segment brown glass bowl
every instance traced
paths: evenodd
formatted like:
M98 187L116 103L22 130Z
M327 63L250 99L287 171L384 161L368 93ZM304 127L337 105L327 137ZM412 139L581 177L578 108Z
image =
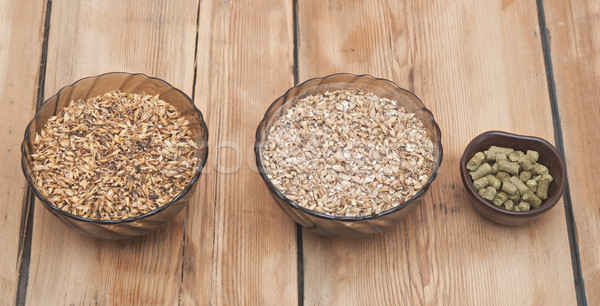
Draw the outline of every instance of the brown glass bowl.
M116 72L85 78L63 88L55 95L44 102L26 129L23 143L21 147L22 153L22 168L25 176L31 188L42 204L53 214L70 227L92 237L108 239L124 239L146 234L162 226L172 219L185 207L196 190L197 182L207 158L208 150L208 134L206 125L200 112L195 106L193 102L186 94L160 79L151 77L141 74L134 74ZM198 167L192 180L186 188L170 202L152 211L140 216L116 221L87 219L62 211L48 201L39 191L33 182L35 176L32 170L32 163L31 154L36 133L41 130L49 118L55 115L73 100L93 97L104 94L113 90L120 90L127 93L143 93L153 95L160 94L160 98L172 105L190 122L189 126L195 136L195 140L198 145L197 157L198 161Z
M565 188L566 178L566 170L564 161L557 149L545 140L537 137L518 135L500 131L488 131L474 138L466 148L460 161L460 172L463 183L469 195L470 201L476 211L488 219L497 223L508 225L522 225L530 222L536 219L554 207L561 197ZM539 152L539 163L545 165L548 169L553 178L549 188L548 198L538 208L523 212L510 211L499 207L481 197L475 189L466 166L469 160L473 157L475 153L485 151L492 145L512 148L512 149L525 152L528 150L534 150Z
M442 147L440 130L432 114L415 95L388 80L373 77L368 75L335 74L326 77L310 79L301 84L290 89L282 96L275 100L268 109L256 132L255 152L257 167L270 192L281 209L302 226L317 233L337 237L358 237L380 232L395 225L421 202L425 193L435 179L442 160ZM356 89L372 93L378 96L394 100L408 112L414 113L423 123L426 130L434 145L434 164L432 174L427 182L415 196L403 203L389 210L376 214L360 217L336 217L310 210L303 207L286 197L274 186L265 173L263 162L263 145L270 127L283 113L299 99L306 96L331 91Z

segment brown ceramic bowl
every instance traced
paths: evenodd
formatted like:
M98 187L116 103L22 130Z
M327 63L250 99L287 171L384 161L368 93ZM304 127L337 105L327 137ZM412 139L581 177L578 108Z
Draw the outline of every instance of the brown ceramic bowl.
M471 199L471 203L476 211L485 217L497 223L508 225L523 225L536 219L554 207L561 197L565 188L566 178L566 170L563 158L556 148L545 140L537 137L518 135L500 131L490 131L482 134L473 139L466 148L460 161L460 170L463 183ZM484 199L479 195L473 186L472 181L469 175L469 171L466 167L467 163L474 154L488 149L492 145L507 147L522 151L531 150L539 151L539 158L538 162L546 166L554 179L549 186L549 194L547 199L536 209L524 212L511 211L498 207Z

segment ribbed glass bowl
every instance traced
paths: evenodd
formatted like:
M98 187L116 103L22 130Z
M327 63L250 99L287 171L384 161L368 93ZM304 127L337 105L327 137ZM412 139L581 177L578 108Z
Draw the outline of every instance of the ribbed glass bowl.
M380 232L395 225L421 202L424 195L436 177L442 158L441 132L432 114L415 95L388 80L373 77L368 75L336 74L325 77L311 79L288 90L285 94L274 101L268 109L263 119L258 126L256 134L255 151L257 167L270 192L281 209L302 226L315 232L329 236L349 238L358 237ZM274 122L299 99L307 96L336 90L361 90L366 93L371 92L380 97L395 100L408 112L412 113L423 122L424 127L434 146L434 164L431 177L415 196L401 204L389 210L376 214L359 217L336 217L310 210L285 197L272 183L266 175L263 163L263 145L267 137L267 133Z
M207 158L208 150L208 134L206 125L200 112L186 94L160 79L147 76L143 74L134 74L115 72L92 77L87 77L61 89L57 94L46 100L27 127L21 148L22 152L22 168L25 176L31 188L42 204L53 214L70 227L92 237L108 239L124 239L146 234L166 224L186 206L196 190L198 180ZM170 202L152 211L140 216L116 221L87 219L62 211L48 201L40 192L34 184L35 175L32 169L32 160L31 156L36 133L41 130L49 118L57 114L73 100L89 98L104 94L113 90L119 90L126 93L143 93L151 95L160 94L160 98L175 107L181 115L188 120L198 146L197 155L198 160L196 173L188 186Z

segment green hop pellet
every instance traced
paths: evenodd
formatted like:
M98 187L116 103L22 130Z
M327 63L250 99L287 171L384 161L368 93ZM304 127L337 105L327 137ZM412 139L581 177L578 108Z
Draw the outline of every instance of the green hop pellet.
M490 174L485 177L488 181L488 184L497 190L501 188L502 182L492 174Z
M509 179L511 176L511 175L503 171L498 171L495 176L502 182Z
M530 157L526 155L520 157L518 161L519 164L523 170L528 171L532 170L533 166L535 163L535 161Z
M519 161L520 158L525 155L523 152L519 151L514 151L508 154L508 159L513 162L515 162Z
M547 199L548 193L549 185L553 178L550 174L543 174L539 180L538 179L537 186L536 195L541 199Z
M485 176L491 173L492 171L492 167L487 163L482 163L475 171L471 171L470 174L472 180L475 180Z
M497 192L493 187L489 186L487 187L486 187L484 192L483 193L482 197L487 200L492 201L495 197Z
M530 191L535 192L537 191L538 183L536 180L530 179L525 183L527 187L528 187ZM538 196L539 198L539 195Z
M527 190L528 192L528 187L516 176L512 176L509 180L511 183L515 185L520 194L524 194Z
M518 193L517 187L512 183L511 184L510 180L507 180L502 183L501 191L502 191L506 193L510 196L513 196Z
M516 211L526 211L539 207L548 195L548 189L552 179L547 167L538 163L539 153L533 150L528 150L524 153L507 147L491 146L486 150L475 154L468 163L467 167L475 188L480 196L497 206Z
M493 204L497 206L500 206L508 200L508 194L507 194L504 192L498 192L494 198L493 200Z
M532 176L531 172L527 171L523 171L519 174L519 178L522 182L526 182L531 179Z
M472 171L476 170L485 160L486 162L486 157L483 152L478 152L468 161L467 165L467 169L471 170Z
M490 146L489 151L492 151L497 153L501 153L508 154L514 151L512 148L503 147L495 146Z
M513 195L509 195L509 199L515 202L516 203L520 201L521 200L521 196L519 192L518 191Z
M514 204L515 203L511 200L510 199L506 200L503 204L505 208L505 209L509 210L513 210Z
M506 172L512 175L518 175L520 169L520 165L518 163L505 160L497 161L498 165L498 170Z
M496 162L503 160L508 160L507 154L503 153L496 153Z
M492 162L496 160L496 152L489 150L483 152L485 156L485 160L488 162Z
M539 153L537 151L531 150L527 150L526 155L527 156L528 156L535 162L537 162L539 158Z
M530 204L526 202L522 201L524 202L520 202L517 207L519 208L519 211L529 211L530 209Z
M535 175L541 175L549 173L548 168L545 166L538 163L537 163L533 165L532 174Z
M542 202L543 201L532 192L528 190L529 191L525 192L522 196L522 200L531 204L531 207L536 208L540 206Z
M473 187L477 190L479 190L488 186L489 185L489 181L486 176L478 179L474 181L473 182Z

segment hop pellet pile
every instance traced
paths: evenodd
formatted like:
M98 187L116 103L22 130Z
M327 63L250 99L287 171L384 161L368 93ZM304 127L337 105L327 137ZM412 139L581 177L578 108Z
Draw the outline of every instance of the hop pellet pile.
M397 206L414 196L427 182L432 174L433 160L433 145L423 127L423 123L411 113L407 112L393 100L378 97L373 94L355 90L330 92L301 98L270 126L263 150L265 171L272 184L289 199L308 209L334 216L358 217L379 213Z
M35 137L33 159L34 183L44 197L59 209L84 218L103 220L119 220L142 215L168 203L190 183L197 168L196 145L187 120L180 116L173 106L155 96L112 92L85 100L73 101L55 116L51 117Z

